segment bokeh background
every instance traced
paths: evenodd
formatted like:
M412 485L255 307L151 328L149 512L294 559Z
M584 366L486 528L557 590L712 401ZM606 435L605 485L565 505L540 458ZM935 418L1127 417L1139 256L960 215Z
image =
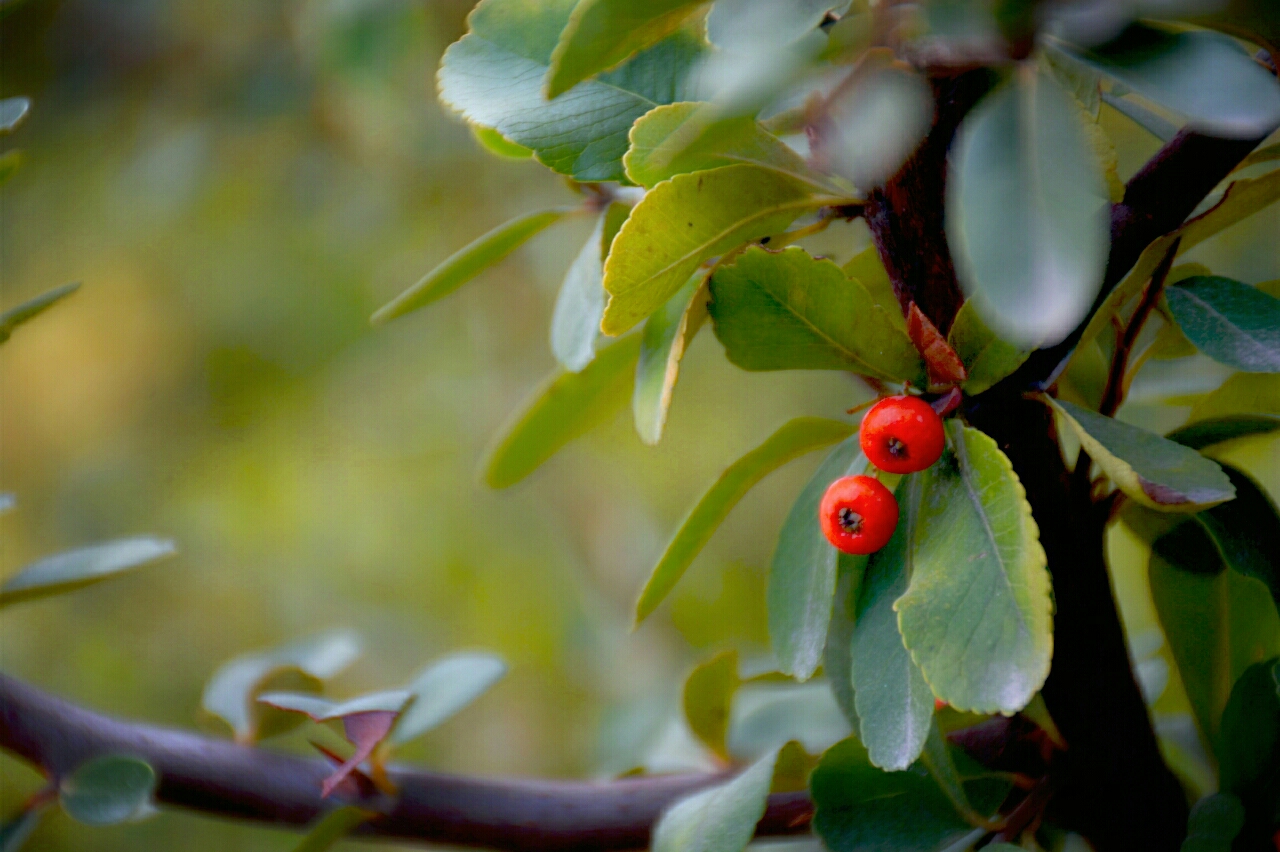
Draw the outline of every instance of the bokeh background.
M510 675L468 711L405 751L402 758L457 772L585 777L624 770L638 763L676 709L680 679L697 658L722 647L765 655L764 577L776 530L817 456L775 473L737 508L656 617L631 633L633 597L680 517L721 469L793 415L840 416L869 392L842 374L746 374L729 367L709 332L691 347L663 443L643 448L625 415L567 448L530 479L502 493L481 486L475 471L489 437L553 365L547 330L557 286L588 230L585 221L559 225L447 300L376 331L367 322L372 311L462 244L517 213L574 201L563 181L535 164L493 159L434 100L434 71L442 50L462 33L469 2L405 0L31 0L0 5L0 95L32 97L31 116L2 146L23 149L23 166L0 191L0 302L5 308L67 281L84 281L81 292L17 332L0 354L0 489L17 495L17 507L0 517L0 574L59 549L144 532L176 539L179 557L73 595L9 608L0 619L0 668L96 709L172 725L219 730L198 712L202 684L224 659L342 625L364 636L365 656L331 684L335 696L398 684L432 658L455 648L490 648L511 662ZM43 823L30 848L52 850L284 850L297 840L289 833L167 812L142 823L94 831L55 813ZM1269 212L1203 246L1192 258L1247 281L1276 278L1280 222ZM1104 107L1126 177L1160 144ZM0 806L6 813L40 784L37 774L5 756L0 759ZM830 230L814 248L848 258L868 240L860 224ZM1188 410L1147 404L1137 391L1126 417L1172 425ZM1243 446L1244 462L1274 489L1280 474L1264 445ZM1214 371L1192 358L1163 379L1199 391ZM299 734L279 746L306 749Z

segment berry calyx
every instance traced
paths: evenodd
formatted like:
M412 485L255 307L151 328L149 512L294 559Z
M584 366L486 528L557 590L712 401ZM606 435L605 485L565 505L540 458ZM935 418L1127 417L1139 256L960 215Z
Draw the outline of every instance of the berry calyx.
M892 396L882 400L872 407L863 419L860 432L860 445L868 460L878 468L887 472L901 474L914 473L928 468L941 456L945 443L944 430L942 420L928 403L915 396Z
M898 521L899 509L892 492L872 476L859 475L844 477L833 482L826 491L820 504L819 514L821 529L830 543L845 553L860 555L870 554L884 547L892 536Z

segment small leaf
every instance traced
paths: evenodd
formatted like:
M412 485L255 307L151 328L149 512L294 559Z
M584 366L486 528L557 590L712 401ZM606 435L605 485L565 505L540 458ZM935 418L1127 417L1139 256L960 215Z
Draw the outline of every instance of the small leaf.
M1246 474L1229 465L1223 464L1223 469L1235 489L1235 499L1229 503L1213 507L1194 516L1213 541L1227 566L1246 576L1254 577L1266 585L1280 611L1280 533L1280 512L1263 489Z
M1270 433L1280 429L1280 416L1265 414L1235 414L1203 420L1186 425L1168 433L1167 438L1183 445L1197 450L1239 437Z
M129 756L110 755L95 758L83 764L60 783L60 801L64 811L78 821L89 825L102 826L134 820L151 813L152 796L157 784L156 772L145 761Z
M374 816L374 812L353 806L343 806L328 812L309 829L307 834L298 845L294 847L293 852L325 852L330 849L359 825Z
M1013 81L988 94L963 121L954 144L946 205L948 243L956 261L957 275L985 320L998 335L1016 346L1028 348L1059 342L1084 318L1102 282L1109 245L1109 202L1101 171L1086 135L1079 110L1052 77L1029 66L1019 68Z
M370 321L375 325L380 325L445 297L487 269L495 265L538 233L573 212L575 208L563 208L522 215L490 231L448 257L420 280L374 313Z
M929 388L953 386L962 382L968 377L965 368L958 355L929 319L913 301L907 316L908 334L914 345L924 358L928 375Z
M1222 747L1220 757L1221 787L1225 791L1234 793L1248 803L1252 799L1268 799L1259 788L1270 787L1271 803L1275 802L1274 794L1280 794L1280 713L1280 699L1276 696L1271 671L1278 661L1272 659L1251 665L1243 673L1233 687L1222 716Z
M819 467L797 497L780 532L771 563L767 596L770 635L774 652L783 671L802 681L812 676L818 664L827 635L836 585L838 552L827 540L819 525L819 505L828 486L838 478L865 472L867 462L854 435L839 444Z
M670 591L728 513L746 493L768 473L803 454L837 442L849 436L853 430L848 424L823 418L801 417L788 422L758 447L739 459L726 469L686 517L668 545L645 585L636 604L636 623L643 621Z
M1235 493L1232 484L1217 463L1188 448L1142 429L1086 409L1067 401L1049 399L1053 408L1070 427L1090 456L1127 496L1147 507L1163 511L1194 512L1231 499Z
M656 186L638 203L616 237L605 265L604 284L610 295L601 329L608 335L621 334L658 309L686 282L703 260L780 231L804 211L820 207L824 200L810 195L810 188L801 182L754 165L733 165L698 173L679 175Z
M696 737L721 759L727 761L729 757L726 741L732 697L742 683L738 670L738 656L736 651L725 651L698 665L685 682L683 693L683 710L690 728Z
M947 339L968 371L968 376L961 388L968 394L975 395L988 389L1012 373L1028 358L1030 353L1003 340L986 326L973 302L967 300L956 315Z
M567 272L556 302L551 323L551 348L558 362L572 373L582 371L594 356L605 299L603 287L603 264L613 238L630 211L626 205L615 203L599 216L595 227Z
M905 332L907 328L906 321L892 283L875 246L871 245L850 259L842 268L846 275L862 284L871 296L874 303L882 308L895 325Z
M281 709L303 714L318 722L341 720L349 716L370 712L382 712L399 713L406 706L413 696L408 690L384 690L366 694L340 702L336 702L310 694L279 692L264 693L257 698L259 702Z
M31 103L27 97L12 97L0 100L0 134L6 134L12 132L25 118L29 111Z
M831 852L934 852L972 832L972 828L955 810L925 769L918 764L903 772L885 772L872 765L864 748L856 739L851 738L834 745L822 757L810 780L810 787L815 807L812 828Z
M507 139L500 133L490 128L473 125L470 128L473 136L481 146L491 153L503 159L516 160L526 160L532 157L532 150Z
M418 674L408 688L414 700L401 713L390 738L391 742L398 745L413 739L440 725L475 700L505 675L508 666L500 657L486 653L471 652L452 654L435 661Z
M1245 810L1238 797L1230 793L1217 793L1204 797L1195 803L1188 818L1187 835L1180 847L1180 852L1232 852L1232 842L1245 825Z
M0 606L67 592L109 579L156 560L177 553L172 541L143 536L93 545L49 556L27 566L4 582L0 589Z
M80 284L76 282L53 289L0 314L0 344L6 342L18 325L26 322L47 309L57 302L79 290Z
M778 752L774 750L765 755L728 782L699 791L678 801L663 813L653 831L652 852L742 852L754 835L756 825L764 814Z
M256 699L258 695L291 674L298 676L318 691L322 682L344 669L360 655L359 637L351 631L339 630L327 632L311 638L268 651L243 655L224 664L215 672L206 685L202 699L202 708L227 722L240 742L252 742L264 733L262 710Z
M817 260L796 246L775 252L752 246L733 263L720 268L712 275L710 312L717 333L731 362L747 370L806 369L848 370L890 381L908 381L922 385L925 379L923 362L910 340L871 299L866 290L829 260Z
M859 735L872 764L886 770L906 770L920 757L933 720L934 695L903 641L894 604L906 592L913 569L911 558L919 520L919 477L913 474L903 479L895 494L903 510L891 541L869 558L859 596L851 648L852 679L857 716L860 721Z
M615 342L601 350L581 373L556 372L539 386L496 436L483 464L485 482L492 488L506 488L522 480L569 442L605 420L625 404L631 379L631 370L638 356L641 340L637 334Z
M1134 23L1110 43L1088 51L1075 50L1073 55L1152 101L1188 117L1190 127L1218 136L1245 138L1264 135L1280 124L1280 84L1230 37L1206 31L1169 32Z
M708 121L707 104L685 102L656 107L636 121L629 134L630 147L624 159L628 177L637 184L649 188L676 175L708 170L735 164L753 165L808 184L815 190L825 192L834 191L824 179L809 169L802 157L765 129L751 116L733 116Z
M577 0L549 0L535 4L519 0L482 0L468 16L469 32L446 50L437 76L441 101L470 122L496 130L513 143L532 149L540 163L582 182L624 180L621 158L627 149L627 134L635 120L659 104L693 99L691 73L708 50L704 38L688 29L677 32L595 79L584 81L551 102L543 97L543 83L550 69L552 54L572 14Z
M1280 300L1241 282L1217 276L1195 276L1181 281L1165 290L1169 309L1188 338L1199 349L1214 360L1247 372L1280 372Z
M578 0L551 56L545 83L545 94L548 99L554 99L584 80L621 63L635 54L677 31L706 0L651 0L641 5L628 0Z
M659 441L664 429L682 359L688 347L706 319L708 292L704 284L705 274L699 271L657 311L648 318L644 327L633 396L633 412L637 431L644 444L653 445Z
M1023 489L1009 460L988 435L950 420L947 428L950 446L939 462L919 475L919 486L911 488L901 512L909 517L919 513L912 530L910 585L895 605L902 637L936 696L959 710L1012 713L1024 707L1043 684L1049 669L1052 641L1052 603L1046 557Z

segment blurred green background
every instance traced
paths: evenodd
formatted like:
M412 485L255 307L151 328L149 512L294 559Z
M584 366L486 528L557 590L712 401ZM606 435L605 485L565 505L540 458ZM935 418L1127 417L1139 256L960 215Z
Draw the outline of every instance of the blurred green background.
M643 448L625 415L565 450L526 482L500 493L477 484L476 467L489 437L554 364L546 338L555 292L590 223L560 225L451 298L375 332L367 316L457 247L510 216L575 199L562 181L537 165L490 158L434 100L433 72L443 49L462 33L469 2L354 0L207 3L194 0L32 0L0 6L0 95L32 97L31 116L3 145L24 151L23 167L0 191L0 275L4 307L71 280L85 282L81 292L19 331L0 354L0 487L19 501L0 521L0 573L60 549L140 532L175 538L181 555L107 585L6 610L0 622L0 668L99 710L172 725L216 727L199 716L202 683L228 657L346 625L365 637L365 657L331 684L335 696L398 684L433 657L456 648L490 648L512 663L510 675L472 708L400 755L438 768L476 773L588 776L630 768L676 707L680 680L696 658L725 646L765 655L764 573L778 526L818 456L783 469L745 499L654 619L630 633L633 597L681 515L722 468L793 415L839 416L869 393L842 374L746 374L729 367L709 332L691 348L662 445ZM51 814L30 848L54 850L288 850L295 835L168 812L141 824L93 830ZM1218 272L1251 280L1276 277L1277 217L1268 212L1195 252ZM0 757L0 807L7 813L40 784L34 771ZM1159 144L1111 113L1125 177ZM828 231L814 247L846 258L867 243L864 227ZM1135 406L1132 418L1177 419L1179 414ZM302 735L289 736L281 747L306 749Z

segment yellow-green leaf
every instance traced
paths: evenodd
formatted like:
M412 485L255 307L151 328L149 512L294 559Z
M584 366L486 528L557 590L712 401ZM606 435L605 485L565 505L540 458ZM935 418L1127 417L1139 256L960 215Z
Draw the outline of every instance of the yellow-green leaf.
M965 366L968 377L961 388L970 395L979 394L1015 371L1028 357L1030 353L998 337L983 321L972 301L966 301L956 316L948 336L948 341Z
M705 274L698 272L662 307L649 317L644 327L633 396L633 410L637 432L644 443L652 445L660 441L670 406L682 359L688 347L706 319L708 293L704 283Z
M730 760L726 744L729 716L733 696L742 683L738 670L738 656L736 651L725 651L698 665L686 680L683 692L683 709L690 728L697 738L723 760Z

